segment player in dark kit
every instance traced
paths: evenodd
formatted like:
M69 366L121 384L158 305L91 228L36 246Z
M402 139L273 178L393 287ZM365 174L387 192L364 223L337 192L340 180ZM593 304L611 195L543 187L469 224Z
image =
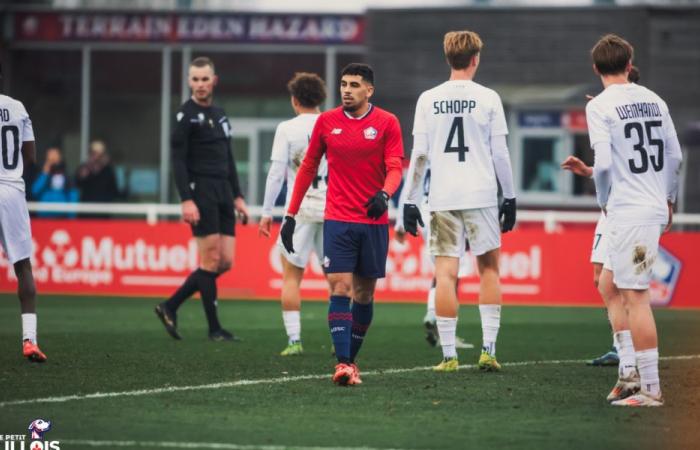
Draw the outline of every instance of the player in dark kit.
M235 249L235 211L239 214L243 223L247 222L248 212L239 184L235 163L231 150L231 128L226 115L222 109L212 105L214 87L218 81L212 60L203 56L193 60L189 68L189 85L192 90L192 98L182 105L176 115L176 124L171 138L173 166L175 181L182 203L182 214L184 221L190 224L199 249L200 265L185 281L169 300L158 305L155 310L170 335L176 339L182 339L177 330L176 311L187 298L199 290L209 328L209 338L216 341L231 341L237 338L220 326L217 311L217 277L231 268Z
M368 103L374 91L373 71L369 65L353 63L342 69L340 90L342 98L342 106L321 114L316 122L304 160L297 174L292 196L281 232L282 243L290 254L294 252L292 239L295 226L295 218L305 194L315 178L322 156L326 155L328 166L328 185L324 218L324 253L323 264L331 289L328 322L338 362L332 380L339 385L356 385L361 383L355 359L372 320L374 292L377 278L384 278L388 247L388 226L387 203L400 184L402 173L403 147L399 122L394 115Z

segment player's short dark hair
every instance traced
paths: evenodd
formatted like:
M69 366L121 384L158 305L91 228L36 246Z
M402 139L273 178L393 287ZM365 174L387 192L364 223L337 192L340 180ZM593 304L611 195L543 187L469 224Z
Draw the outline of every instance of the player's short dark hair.
M341 77L347 75L357 75L361 76L364 81L374 86L374 73L372 67L367 64L361 63L350 63L343 68L341 72Z
M623 73L634 56L634 50L630 43L615 34L609 34L602 37L594 46L591 50L591 55L595 66L598 72L602 75L613 75Z
M305 108L315 108L322 104L326 98L326 87L324 81L316 73L297 72L292 79L288 82L287 87L290 94Z
M191 61L190 66L192 67L196 67L200 68L208 66L210 66L212 70L212 72L215 72L215 66L211 58L205 56L201 56L196 58Z
M638 83L640 79L640 72L638 67L633 65L631 68L630 72L628 75L628 81L632 83Z

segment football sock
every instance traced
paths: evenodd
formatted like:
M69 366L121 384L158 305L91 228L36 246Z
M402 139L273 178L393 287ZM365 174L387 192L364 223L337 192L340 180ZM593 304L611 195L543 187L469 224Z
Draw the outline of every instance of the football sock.
M352 315L351 346L350 344L350 358L351 362L354 362L357 354L363 342L364 338L371 323L373 315L373 301L367 304L361 304L353 302L351 309Z
M440 343L442 347L443 355L446 358L452 358L457 357L455 342L457 323L457 318L444 317L436 316L437 327L440 338Z
M435 321L435 295L436 287L431 287L428 294L427 307L427 311L426 320Z
M171 311L175 312L183 303L199 289L199 276L200 268L190 273L190 274L178 289L170 298L166 303L167 308Z
M619 361L618 372L619 378L628 378L633 375L636 369L636 364L635 351L630 330L624 330L616 333L614 335L615 344L618 351Z
M282 311L283 320L286 331L290 344L301 340L300 333L301 329L300 316L300 311Z
M208 324L210 333L222 329L218 319L217 306L217 290L216 279L219 275L214 272L206 271L202 269L198 269L198 283L205 314Z
M22 322L22 332L23 340L29 340L34 343L37 343L36 328L37 330L37 315L34 313L25 313L21 314Z
M496 356L496 342L500 325L501 305L487 304L485 305L479 305L479 308L481 319L483 340L482 349L492 356Z
M636 360L640 375L641 389L655 396L660 395L660 383L658 371L658 363L659 359L658 348L650 349L636 352Z
M338 296L332 295L330 298L328 316L328 323L333 344L338 362L343 363L350 363L350 348L352 320L352 314L350 308L350 298L346 296Z

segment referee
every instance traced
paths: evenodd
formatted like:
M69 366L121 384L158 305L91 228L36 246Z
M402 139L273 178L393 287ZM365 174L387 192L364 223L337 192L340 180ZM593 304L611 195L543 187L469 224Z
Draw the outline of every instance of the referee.
M213 61L206 57L198 57L190 63L188 80L193 96L181 106L176 115L176 122L171 140L174 177L182 204L182 214L184 221L190 224L197 243L200 260L200 267L190 274L178 290L166 301L159 304L154 310L170 335L176 339L182 339L177 330L177 309L191 296L199 290L209 328L209 339L216 341L233 341L238 339L220 326L217 311L217 277L231 268L235 246L235 211L239 214L244 225L248 220L248 210L241 191L231 147L231 127L224 110L213 105L213 90L218 81Z

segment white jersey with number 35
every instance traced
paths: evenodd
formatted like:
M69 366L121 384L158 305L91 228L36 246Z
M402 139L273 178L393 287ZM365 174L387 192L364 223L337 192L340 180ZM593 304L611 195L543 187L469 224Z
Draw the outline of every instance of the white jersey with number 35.
M23 191L25 186L22 178L23 170L23 161L21 151L23 142L34 141L34 135L30 118L22 103L8 96L0 95L0 183L14 186Z
M657 94L646 88L633 83L611 85L587 104L586 114L591 147L601 143L610 143L612 155L611 189L606 208L610 217L619 217L628 225L647 225L664 224L668 221L667 191L664 158L664 149L668 147L671 139L677 139L676 132L666 104Z
M413 135L427 134L428 151L431 173L428 203L431 211L458 210L497 206L497 182L490 145L491 137L508 134L505 116L500 97L496 92L472 81L464 80L450 80L422 93L417 102L413 131Z

